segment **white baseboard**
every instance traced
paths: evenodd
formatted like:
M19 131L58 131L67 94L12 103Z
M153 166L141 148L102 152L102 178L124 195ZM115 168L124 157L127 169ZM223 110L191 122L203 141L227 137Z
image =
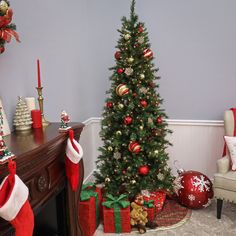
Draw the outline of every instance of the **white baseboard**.
M183 169L188 170L190 169L202 172L211 178L216 171L216 162L221 156L223 145L224 126L223 121L217 120L167 120L169 127L173 132L168 138L173 145L174 146L168 148L170 159L169 164L172 168L175 175L177 173L173 164L174 160L178 160L179 164ZM99 136L101 117L92 117L84 121L85 127L81 135L81 139L80 141L84 149L85 177L86 181L96 168L95 162L99 154L98 147L103 145Z

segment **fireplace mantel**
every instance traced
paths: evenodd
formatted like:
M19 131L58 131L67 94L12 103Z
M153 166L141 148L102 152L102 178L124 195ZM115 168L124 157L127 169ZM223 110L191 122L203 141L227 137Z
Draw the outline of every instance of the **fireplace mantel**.
M72 193L71 189L66 180L64 163L66 142L68 136L67 133L60 133L58 130L60 123L51 123L48 127L41 129L36 129L23 133L14 132L9 135L4 137L6 144L10 151L16 155L17 171L18 176L22 179L29 189L29 199L35 215L44 207L48 201L54 197L56 197L58 228L58 236L78 236L82 234L79 226L78 213L78 204L80 191L83 180L84 170L82 159L80 162L80 177L78 190ZM7 222L2 219L0 221L0 236L7 236L12 235L13 230ZM78 140L84 126L82 123L70 123L75 134L75 138ZM8 174L6 164L0 166L0 175L1 181Z

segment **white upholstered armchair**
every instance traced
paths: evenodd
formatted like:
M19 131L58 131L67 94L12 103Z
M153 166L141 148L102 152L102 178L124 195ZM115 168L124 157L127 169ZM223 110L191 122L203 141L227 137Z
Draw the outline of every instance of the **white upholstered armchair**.
M230 162L230 158L228 152L227 152L226 156L225 156L217 161L218 172L214 176L214 193L217 200L217 218L219 219L221 218L221 214L223 202L223 200L236 203L236 172L231 170ZM234 116L232 110L227 110L224 115L224 119L225 135L228 136L233 136L234 134Z

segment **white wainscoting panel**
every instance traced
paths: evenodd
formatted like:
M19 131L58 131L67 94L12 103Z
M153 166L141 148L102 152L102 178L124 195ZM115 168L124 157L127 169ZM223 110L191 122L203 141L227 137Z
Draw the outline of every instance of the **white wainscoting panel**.
M168 120L169 127L173 132L168 138L173 145L168 148L170 159L169 164L172 168L175 175L176 173L176 169L173 162L177 159L179 167L180 167L186 170L196 170L201 172L212 178L214 173L216 172L216 161L221 157L223 146L223 138L224 132L223 121L180 120ZM101 118L90 118L84 122L85 127L81 135L80 143L83 147L84 151L85 179L96 169L95 162L99 154L98 147L102 145L102 142L99 136Z

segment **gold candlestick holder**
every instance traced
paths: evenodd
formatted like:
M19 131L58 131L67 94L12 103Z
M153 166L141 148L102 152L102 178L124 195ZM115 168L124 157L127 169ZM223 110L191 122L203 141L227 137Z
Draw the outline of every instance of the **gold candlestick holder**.
M43 107L43 101L44 99L42 95L42 91L43 87L36 87L38 94L38 100L39 106L41 113L42 119L42 123L43 127L45 127L49 125L51 123L47 121L44 116Z

